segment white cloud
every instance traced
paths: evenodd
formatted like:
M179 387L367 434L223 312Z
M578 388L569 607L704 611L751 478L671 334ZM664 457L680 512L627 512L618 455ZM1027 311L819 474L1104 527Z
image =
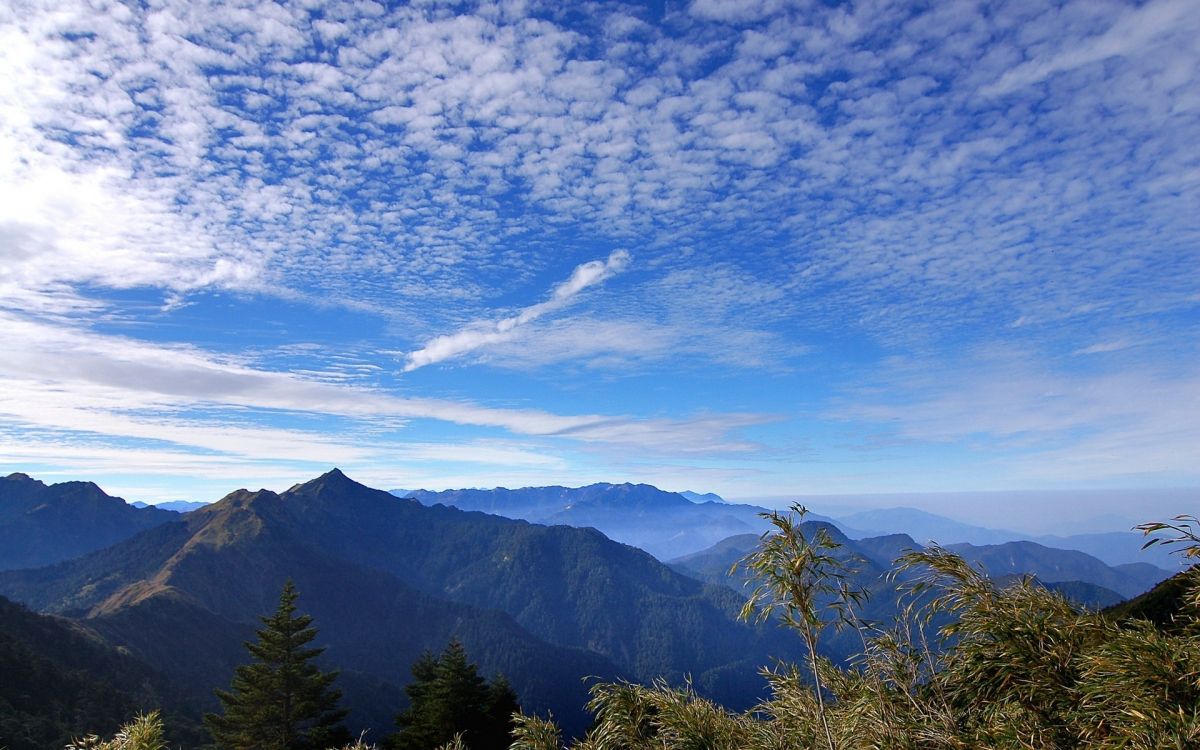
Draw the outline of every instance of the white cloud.
M1077 349L1072 353L1076 355L1086 355L1106 353L1119 351L1133 347L1138 345L1137 342L1124 339L1101 342Z
M80 328L32 321L0 313L0 380L4 385L0 413L28 427L89 432L117 437L157 440L214 451L229 451L248 456L302 455L312 460L335 458L362 459L365 449L358 446L351 429L347 438L328 438L320 431L301 431L260 426L240 427L222 409L268 410L341 418L367 427L383 419L395 424L408 420L426 419L476 427L497 428L516 435L563 438L686 453L748 450L751 445L727 436L729 432L764 418L738 414L676 419L641 419L620 415L561 415L534 409L498 409L461 401L399 397L374 389L312 380L289 373L256 369L235 358L218 357L192 346L163 346L121 337L96 334Z
M1200 27L1194 2L1190 0L1156 0L1127 10L1114 20L1105 32L1054 54L1027 61L1009 70L993 85L982 89L985 95L1003 94L1045 80L1054 74L1072 70L1118 56L1127 56L1141 53L1150 44L1173 36L1177 38L1181 32L1195 34Z
M1200 374L1194 367L1167 373L1144 367L1112 372L1058 372L1016 352L999 356L984 356L964 365L939 367L935 373L919 362L898 363L879 374L880 379L828 414L829 418L859 422L886 445L890 439L919 444L954 444L986 457L989 464L1006 467L1004 476L1089 482L1118 477L1173 476L1196 481L1200 455Z
M575 268L570 278L555 287L548 300L522 309L515 315L490 323L475 323L455 333L436 337L428 342L421 349L408 353L403 371L408 372L489 346L512 340L518 329L568 305L581 292L588 287L596 285L625 269L631 259L627 251L620 250L612 252L605 261L590 261Z

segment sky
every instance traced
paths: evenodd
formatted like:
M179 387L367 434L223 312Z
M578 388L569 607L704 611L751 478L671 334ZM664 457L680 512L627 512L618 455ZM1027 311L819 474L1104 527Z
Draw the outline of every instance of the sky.
M0 6L0 465L50 481L89 479L131 500L213 500L238 487L282 488L336 466L373 487L431 489L634 481L737 497L913 494L1058 491L1063 512L1089 514L1089 490L1115 497L1135 516L1140 491L1200 488L1200 10L1193 0L927 3L757 0L627 3L134 2L9 1Z

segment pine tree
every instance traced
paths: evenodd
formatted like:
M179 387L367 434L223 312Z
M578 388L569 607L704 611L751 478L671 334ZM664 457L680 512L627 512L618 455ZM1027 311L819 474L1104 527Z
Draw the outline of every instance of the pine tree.
M224 715L207 714L205 723L219 747L235 750L321 750L347 742L351 738L341 722L347 713L337 707L341 693L331 687L337 672L322 673L312 661L325 649L307 647L318 634L309 615L296 615L297 590L289 580L283 588L278 609L273 615L261 618L264 627L257 631L258 642L244 644L256 661L237 667L230 691L215 690L224 710Z
M512 714L519 710L515 693L502 676L489 683L479 675L477 666L469 661L461 643L454 639L438 658L427 652L412 666L413 680L406 689L411 705L395 717L400 731L389 739L388 746L394 750L429 750L450 742L461 733L463 743L473 750L501 750L509 747Z

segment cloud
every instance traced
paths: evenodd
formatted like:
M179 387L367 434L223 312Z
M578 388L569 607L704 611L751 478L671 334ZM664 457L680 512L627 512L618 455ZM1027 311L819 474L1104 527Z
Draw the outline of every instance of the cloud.
M768 419L761 415L733 414L670 419L641 419L624 415L562 415L536 409L499 409L464 401L399 397L377 389L309 379L292 373L257 369L240 358L215 355L193 346L155 344L125 337L97 334L80 327L34 321L0 313L0 414L26 426L177 444L205 450L263 457L295 455L356 458L366 455L356 435L378 424L394 430L409 420L431 420L465 426L499 429L514 435L629 446L652 451L678 451L684 454L752 450L754 445L728 436L733 430ZM321 429L287 429L256 424L256 413L267 411L345 420L332 439Z
M1138 345L1138 342L1122 339L1117 340L1101 342L1077 349L1072 352L1075 355L1086 355L1097 354L1121 351Z
M1181 28L1195 30L1200 29L1200 22L1196 21L1195 6L1190 0L1156 0L1128 10L1115 20L1105 32L1051 55L1035 58L1010 69L993 85L984 88L981 92L985 95L1005 94L1019 88L1043 81L1055 74L1072 70L1118 56L1127 56L1140 53L1147 46L1180 33Z
M568 305L584 289L602 282L625 269L630 259L628 251L616 250L604 261L590 261L575 268L570 278L554 287L548 300L522 309L518 314L492 323L477 323L455 333L436 337L428 342L421 349L408 353L403 371L408 372L492 345L511 340L519 328Z
M1200 450L1200 372L1193 366L1166 372L1147 366L1111 371L1070 371L1050 367L1029 356L1011 352L993 356L979 356L953 366L942 366L933 374L921 362L897 362L880 373L888 387L865 387L826 417L854 422L890 449L911 449L914 445L941 444L957 446L981 456L1009 482L1021 477L1089 482L1144 476L1176 477L1186 483L1195 482Z
M248 291L372 310L435 333L489 315L480 302L563 261L584 261L591 239L642 247L639 264L672 272L759 256L758 281L801 293L787 308L794 320L817 317L883 337L972 326L971 314L1046 317L1097 298L1143 301L1151 289L1169 307L1187 295L1181 257L1195 235L1194 133L1195 23L1185 0L1160 0L1127 10L1085 2L971 6L700 1L664 23L652 13L592 4L568 20L536 3L515 14L469 4L452 14L431 6L294 6L171 2L148 7L26 2L0 19L0 186L0 298L69 312L97 301L78 299L96 288L158 288L171 304L202 288ZM1063 81L1045 101L1024 84L1104 59L1083 81ZM494 323L442 345L495 342ZM1000 81L1015 99L1000 102L978 94Z

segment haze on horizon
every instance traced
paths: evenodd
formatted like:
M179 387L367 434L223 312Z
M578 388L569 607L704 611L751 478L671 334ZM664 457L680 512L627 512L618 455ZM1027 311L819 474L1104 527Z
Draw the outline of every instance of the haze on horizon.
M337 466L371 486L433 489L629 481L741 497L890 495L947 515L938 498L986 491L1058 498L1053 507L984 504L976 514L1120 515L1141 521L1153 498L1200 489L1200 64L1200 14L1189 0L905 4L698 0L677 4L466 3L459 6L162 2L149 7L17 0L0 8L0 435L0 472L22 471L48 481L89 479L130 500L212 500L239 486L282 488Z

